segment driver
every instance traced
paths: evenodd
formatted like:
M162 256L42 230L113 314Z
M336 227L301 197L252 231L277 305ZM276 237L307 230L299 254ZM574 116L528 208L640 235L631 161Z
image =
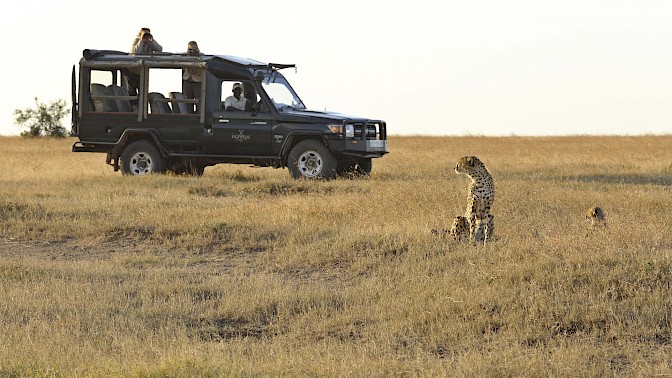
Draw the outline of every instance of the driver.
M234 83L232 89L233 95L226 98L224 104L224 109L227 111L244 111L247 100L246 98L242 96L242 87L241 83Z

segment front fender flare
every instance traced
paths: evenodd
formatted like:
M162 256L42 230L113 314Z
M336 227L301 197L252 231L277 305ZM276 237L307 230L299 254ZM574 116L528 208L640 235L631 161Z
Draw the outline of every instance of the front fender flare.
M280 149L278 156L283 167L287 167L287 159L292 148L298 143L303 140L310 139L315 139L319 140L326 146L328 146L327 139L326 135L320 132L315 132L300 130L302 131L292 131L288 133Z

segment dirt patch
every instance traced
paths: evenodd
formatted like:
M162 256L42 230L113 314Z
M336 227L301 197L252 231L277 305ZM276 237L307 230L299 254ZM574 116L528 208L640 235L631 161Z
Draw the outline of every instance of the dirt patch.
M129 250L132 246L107 245L103 244L93 245L86 245L74 239L54 241L33 242L29 241L24 241L11 238L2 238L0 242L0 258L29 258L49 260L71 261L82 260L94 260L109 259L113 254L121 249L125 250Z

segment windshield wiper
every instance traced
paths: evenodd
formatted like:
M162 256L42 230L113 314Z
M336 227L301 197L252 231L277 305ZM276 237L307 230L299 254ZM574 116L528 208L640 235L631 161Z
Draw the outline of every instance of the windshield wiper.
M305 106L299 105L301 104L297 104L293 106L289 105L283 105L278 108L279 111L291 110L296 111L300 110L304 110L306 109Z

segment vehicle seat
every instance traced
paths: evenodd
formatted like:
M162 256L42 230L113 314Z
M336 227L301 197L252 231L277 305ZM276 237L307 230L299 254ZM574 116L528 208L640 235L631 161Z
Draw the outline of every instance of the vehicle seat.
M182 102L175 101L171 101L172 108L174 113L186 114L190 113L188 111L188 105L193 105ZM184 100L185 98L184 94L181 92L169 92L169 99L174 100Z
M173 113L164 95L160 93L156 92L149 92L148 95L149 104L150 104L151 113Z
M115 99L116 104L118 112L132 112L132 108L129 100L125 99ZM109 86L114 96L129 96L127 89L116 85L111 85Z
M115 101L111 99L93 99L94 109L95 112L114 112L118 111L117 106ZM101 84L95 83L90 84L90 91L92 96L113 96L112 90L106 86Z

